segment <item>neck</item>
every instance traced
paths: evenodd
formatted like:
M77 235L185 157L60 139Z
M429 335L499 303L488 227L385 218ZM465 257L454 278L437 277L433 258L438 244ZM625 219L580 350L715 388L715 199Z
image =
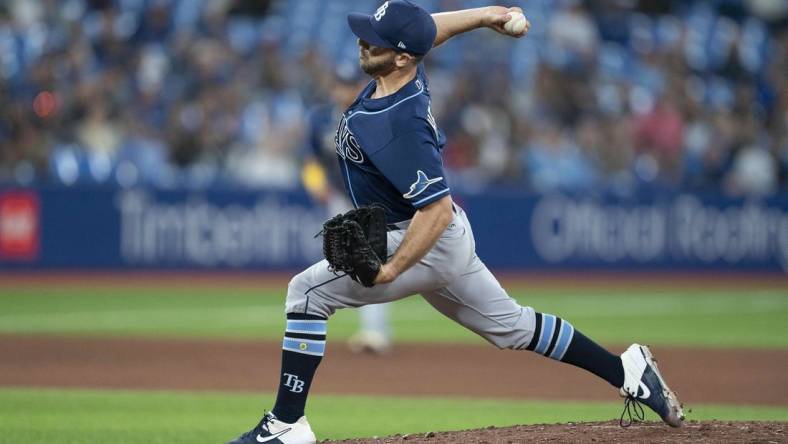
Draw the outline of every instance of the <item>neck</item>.
M375 77L376 88L371 98L376 99L385 97L393 94L416 77L416 66L411 66L403 69L397 69L386 75Z

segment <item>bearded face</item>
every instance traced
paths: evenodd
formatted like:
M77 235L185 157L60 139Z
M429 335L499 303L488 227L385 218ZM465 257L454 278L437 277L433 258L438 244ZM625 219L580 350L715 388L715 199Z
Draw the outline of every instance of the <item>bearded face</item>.
M395 59L397 54L394 50L373 46L366 42L359 39L359 61L361 69L370 76L375 77L383 76L390 73L396 69L396 63Z

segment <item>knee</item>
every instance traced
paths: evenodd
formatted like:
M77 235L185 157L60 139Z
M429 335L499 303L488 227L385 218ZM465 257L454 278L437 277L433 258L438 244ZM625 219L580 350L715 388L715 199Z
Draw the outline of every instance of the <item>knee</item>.
M287 298L290 299L296 295L301 294L305 294L309 288L309 284L306 275L306 271L304 271L291 278L288 284Z
M293 277L288 284L286 300L286 313L315 314L319 315L319 313L311 313L309 309L314 309L309 302L310 285L307 273L309 271L307 270Z
M491 344L500 350L504 350L509 349L509 350L516 349L516 344L509 337L505 336L497 336L491 337L489 336L484 338Z
M285 308L285 313L295 313L311 315L327 318L333 314L334 310L322 299L318 293L314 291L313 286L309 278L309 270L305 270L292 278L288 285Z
M522 307L519 316L511 322L504 323L498 328L485 335L485 339L499 349L520 350L526 349L529 345L534 334L534 320L535 318L533 309L529 307Z
M487 338L490 343L500 350L521 350L526 348L529 343L522 334L513 331L508 334L491 338Z

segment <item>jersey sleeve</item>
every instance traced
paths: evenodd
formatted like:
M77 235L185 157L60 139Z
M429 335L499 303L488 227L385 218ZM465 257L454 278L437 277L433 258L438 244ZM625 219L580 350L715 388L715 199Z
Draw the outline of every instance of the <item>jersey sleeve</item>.
M419 209L448 195L450 190L444 172L441 155L435 144L433 136L426 131L414 131L398 136L382 149L371 155L371 160L374 165L414 208Z

